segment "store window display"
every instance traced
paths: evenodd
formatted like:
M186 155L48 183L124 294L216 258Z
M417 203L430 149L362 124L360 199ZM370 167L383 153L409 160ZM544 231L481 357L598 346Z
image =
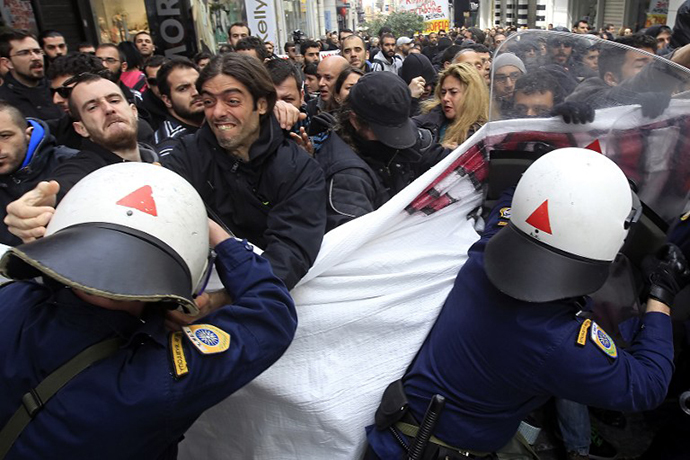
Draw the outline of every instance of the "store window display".
M144 2L140 0L91 0L91 4L94 15L94 19L97 25L99 34L99 41L102 43L119 43L123 41L131 41L136 33L142 30L148 30L148 20Z

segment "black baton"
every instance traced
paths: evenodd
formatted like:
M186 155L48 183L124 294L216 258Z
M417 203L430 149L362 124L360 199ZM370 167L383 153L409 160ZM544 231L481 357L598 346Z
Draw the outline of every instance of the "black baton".
M445 398L437 393L432 398L423 419L418 432L414 439L412 446L409 451L408 460L421 460L425 451L439 417L445 405Z

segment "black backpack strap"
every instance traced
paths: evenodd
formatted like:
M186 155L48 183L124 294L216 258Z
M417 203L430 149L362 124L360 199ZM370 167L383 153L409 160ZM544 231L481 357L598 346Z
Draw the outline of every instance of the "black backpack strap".
M9 450L28 424L52 397L56 393L74 377L96 362L113 355L120 347L123 339L115 338L103 341L89 347L51 373L35 388L26 393L22 398L22 403L0 432L0 459L4 459Z

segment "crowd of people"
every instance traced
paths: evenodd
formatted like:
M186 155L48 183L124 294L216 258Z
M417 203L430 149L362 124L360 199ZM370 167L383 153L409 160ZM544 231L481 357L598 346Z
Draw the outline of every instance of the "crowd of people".
M569 28L556 27L525 39L513 39L516 27L481 29L472 27L397 36L385 27L369 38L346 28L313 41L299 33L280 50L256 37L244 22L231 25L228 42L215 55L204 51L191 58L159 55L150 33L143 30L122 43L82 44L73 52L59 31L44 31L37 37L19 29L0 35L0 215L0 243L17 248L10 255L34 268L22 268L9 258L0 269L15 278L43 275L53 280L42 287L3 289L2 304L18 298L37 303L92 304L141 316L141 304L118 307L116 302L151 300L154 295L124 295L116 284L92 288L90 274L77 283L67 274L75 265L92 263L79 258L81 240L63 241L62 263L47 261L57 235L48 226L60 213L59 205L91 173L122 163L156 163L182 177L197 192L211 219L211 246L216 246L228 297L203 296L201 310L248 346L265 348L270 358L260 360L251 353L237 358L247 365L234 375L212 376L211 380L233 379L236 384L216 389L178 417L175 426L141 449L152 457L173 453L181 435L200 413L254 377L278 358L293 336L297 316L288 294L315 262L325 233L375 210L447 156L491 120L561 116L566 123L589 123L600 108L638 104L651 120L665 111L673 94L683 89L687 78L671 72L655 72L655 54L690 68L690 46L683 31L657 25L635 33L624 27L616 37L611 24L597 33L582 19ZM0 406L0 421L3 425L27 392L52 370L46 357L37 368L25 366L20 377L2 372L7 396ZM513 433L476 429L475 437L455 436L445 424L439 434L450 444L479 451L496 452ZM569 459L589 458L589 424L581 422L584 404L561 409L563 425L579 420L568 432L588 441L575 445L564 435ZM25 438L40 435L30 429L17 447L20 456L39 457L46 452L70 452L80 441L69 442L58 449L47 438L34 445ZM400 440L371 431L371 458L399 458ZM246 331L222 317L226 303L249 307L258 302L262 311L272 305L279 309L269 314L270 321L236 307L229 315L250 325ZM606 407L645 409L659 402L657 397L647 399L637 390ZM160 332L147 332L146 326L123 323L119 335L127 339L140 332L159 341ZM167 312L168 327L187 328L194 319L183 312ZM261 257L247 259L232 235L264 250ZM142 260L135 274L144 279L161 268ZM50 358L62 362L78 352L83 340ZM411 395L416 416L422 416L427 398ZM206 391L196 377L185 379L187 392ZM14 337L30 321L22 316L5 337ZM652 298L664 304L678 291L678 285ZM564 399L564 408L574 392L540 388ZM75 295L57 294L57 285L75 287ZM151 360L141 359L120 365L153 366ZM435 359L429 356L416 363L416 373ZM42 317L39 328L50 331L52 318ZM141 385L153 385L154 373L142 376ZM621 364L613 377L624 381L626 371ZM44 241L43 253L25 249ZM602 46L599 37L625 46ZM679 279L664 261L667 278ZM66 329L48 335L63 341ZM655 317L646 327L653 330L661 320ZM417 384L414 377L406 381L406 391ZM99 329L90 336L101 338L109 334ZM176 299L168 291L159 295L167 301ZM212 359L193 364L208 369ZM155 414L168 414L164 401ZM513 415L524 415L516 400ZM120 321L102 314L97 321ZM483 261L469 269L483 272ZM444 444L439 456L454 450ZM604 363L588 372L603 372ZM579 402L596 404L600 397ZM498 422L492 429L507 429ZM93 300L100 294L109 301Z

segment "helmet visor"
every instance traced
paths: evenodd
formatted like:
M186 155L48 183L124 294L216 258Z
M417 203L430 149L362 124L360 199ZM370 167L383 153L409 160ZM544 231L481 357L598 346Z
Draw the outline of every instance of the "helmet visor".
M69 227L34 242L9 249L0 261L0 273L12 279L26 279L46 275L66 285L94 295L117 300L137 300L151 302L165 301L177 303L186 314L198 314L198 309L192 298L192 285L189 270L179 255L165 243L145 233L115 224L103 223L87 223Z

